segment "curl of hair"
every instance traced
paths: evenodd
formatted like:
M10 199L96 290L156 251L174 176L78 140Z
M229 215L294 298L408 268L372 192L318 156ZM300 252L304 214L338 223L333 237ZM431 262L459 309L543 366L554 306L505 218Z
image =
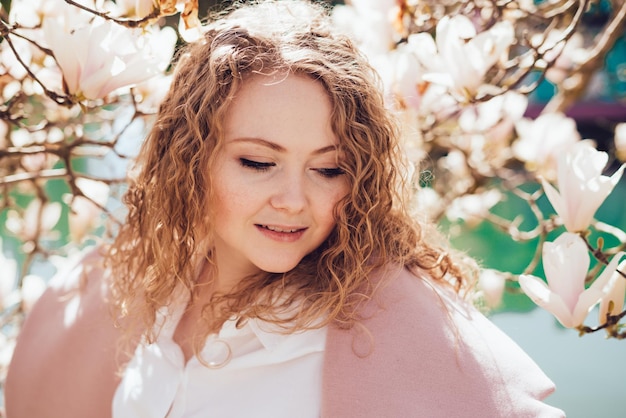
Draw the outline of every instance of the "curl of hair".
M437 236L410 217L404 205L406 179L402 179L402 153L398 143L399 134L394 119L385 106L377 74L349 39L333 31L327 10L305 1L274 1L245 5L207 25L204 39L185 47L177 64L173 84L159 111L157 121L148 136L137 159L139 174L131 182L124 201L128 208L127 220L108 252L108 259L113 276L112 295L118 314L139 321L149 342L155 338L153 327L158 308L172 303L177 289L185 288L193 298L199 264L206 261L215 269L210 244L214 220L211 214L212 185L208 169L222 143L222 121L232 99L246 76L255 73L280 73L305 75L323 84L332 102L332 124L343 156L341 166L349 180L350 191L335 208L336 228L321 246L302 260L296 268L283 274L264 274L247 278L228 295L216 295L204 305L205 324L199 333L197 353L205 336L233 315L243 319L255 317L289 326L287 332L334 322L349 326L356 320L356 307L373 292L370 276L374 269L391 263L404 266L415 272L426 271L434 279L448 282L459 291L467 281L462 267L446 248L430 239ZM293 306L295 300L304 300L291 315L275 315Z

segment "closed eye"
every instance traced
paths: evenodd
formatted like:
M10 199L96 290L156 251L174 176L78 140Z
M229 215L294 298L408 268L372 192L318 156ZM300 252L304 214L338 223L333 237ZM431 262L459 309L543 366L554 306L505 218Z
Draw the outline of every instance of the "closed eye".
M258 171L266 171L277 164L269 162L260 162L244 158L240 158L239 160L241 165L244 167L252 169Z
M329 178L334 178L342 175L345 173L343 169L339 168L320 168L315 170L324 177Z

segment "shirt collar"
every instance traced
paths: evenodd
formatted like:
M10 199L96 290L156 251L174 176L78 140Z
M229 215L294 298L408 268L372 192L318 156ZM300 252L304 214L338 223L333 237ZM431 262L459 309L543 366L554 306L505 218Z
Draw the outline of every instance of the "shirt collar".
M287 339L297 334L289 333L287 325L287 327L274 323L264 321L257 318L251 318L247 324L255 335L266 349L272 350Z

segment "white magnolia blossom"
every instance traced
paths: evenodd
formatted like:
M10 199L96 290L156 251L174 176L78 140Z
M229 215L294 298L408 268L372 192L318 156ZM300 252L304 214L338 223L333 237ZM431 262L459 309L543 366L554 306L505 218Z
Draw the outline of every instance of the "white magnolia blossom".
M58 202L45 203L42 208L42 203L40 199L34 199L28 204L22 217L14 210L10 210L7 214L7 219L5 225L8 230L20 238L23 242L33 241L41 234L45 234L51 231L57 223L60 218L61 212L61 204Z
M427 222L433 221L439 213L443 211L444 207L444 203L438 193L430 187L418 187L416 191L412 196L411 205L410 207L412 216L420 220Z
M547 179L553 181L556 177L556 167L558 158L564 150L581 139L574 120L561 113L547 113L539 116L535 119L523 118L516 122L515 126L518 137L512 148L516 157L526 163L526 167L531 171L535 171Z
M23 79L27 74L25 67L18 60L13 50L8 46L7 42L2 42L0 45L0 65L4 68L3 72L7 73L12 77L18 80ZM30 65L32 61L32 48L30 43L24 39L16 38L12 42L20 58L25 65Z
M117 15L126 16L132 18L142 18L148 15L152 12L155 7L155 2L158 0L117 0L115 4Z
M393 12L397 7L396 0L355 0L347 4L334 6L332 10L332 21L335 29L349 36L358 46L360 50L368 59L382 79L387 102L394 103L395 99L394 86L398 71L403 72L393 66L398 56L403 53L397 53L394 49L398 36L394 29L391 21Z
M554 29L546 33L537 34L532 40L532 44L538 46L542 43L541 51L546 51L543 58L548 62L554 62L546 71L545 75L548 80L555 84L563 82L571 70L589 58L589 51L585 48L582 34L578 33L574 33L567 41L562 41L563 35L561 30Z
M596 150L588 141L582 141L575 144L562 155L558 163L558 174L557 178L558 192L547 180L542 179L542 184L547 197L568 231L573 232L578 232L586 230L592 221L597 210L612 191L620 179L626 165L622 165L611 177L601 175L608 161L608 153Z
M100 99L117 89L130 86L146 80L162 71L167 65L173 53L176 36L172 28L168 27L159 30L154 28L152 33L130 30L107 20L95 19L89 26L84 25L67 30L56 19L49 19L44 22L43 29L51 49L63 74L63 78L68 92L80 99ZM151 41L151 36L157 38Z
M8 140L8 136L9 128L7 123L3 121L0 121L0 149L4 148L8 148L9 145Z
M498 203L502 198L501 192L495 189L491 189L484 192L476 194L467 194L455 199L449 207L446 212L447 217L452 221L463 220L466 224L475 225L484 220L488 214L490 209Z
M394 50L390 52L389 56L390 70L389 82L394 99L404 107L410 107L416 109L420 108L421 99L426 87L426 83L422 80L426 67L422 60L425 53L432 57L437 51L422 48L417 43L418 40L417 35L411 35L406 43L401 44ZM435 46L431 42L428 46Z
M621 274L626 274L626 261L621 261L617 269L612 275L606 286L607 292L607 296L602 299L599 310L599 324L606 324L607 314L614 315L618 315L622 310L624 306L624 300L626 296L626 278Z
M510 91L502 95L496 96L487 101L478 103L474 105L464 108L459 118L459 126L465 133L486 133L503 121L509 121L514 123L522 119L528 105L528 100L527 96L513 91Z
M30 274L24 277L21 289L22 308L26 314L31 311L36 302L44 292L46 288L46 283L44 279L39 276Z
M622 161L626 161L626 122L617 124L615 130L614 141L616 153L617 157Z
M435 41L438 54L431 59L430 73L425 74L424 80L445 86L459 101L463 102L477 95L479 88L483 86L485 75L502 57L515 40L514 29L509 21L498 22L486 31L478 33L470 19L462 14L451 17L447 16L441 19L437 24Z
M404 105L416 108L420 117L434 116L439 120L443 120L455 113L459 107L458 101L449 94L448 86L443 84L432 84L425 76L432 71L437 71L439 67L438 61L434 61L437 56L437 47L431 35L426 33L418 33L409 35L406 43L399 45L385 60L390 68L383 73L387 75L384 79L391 87L387 89L392 91L395 100Z
M356 41L365 54L372 58L381 54L385 54L392 49L396 35L390 20L392 11L396 9L396 0L352 0L349 5L338 5L333 8L332 12L333 24L340 30L347 34Z
M531 275L520 275L519 280L521 288L535 303L553 314L564 327L573 328L581 326L591 309L608 296L611 290L609 284L618 263L624 254L623 252L616 254L609 264L589 288L585 289L585 281L590 263L590 257L585 243L581 237L576 234L565 232L558 237L554 242L546 242L543 246L543 264L547 283L540 279Z
M491 308L495 308L501 304L506 284L506 278L501 272L491 269L483 269L479 276L478 285L482 298L487 306Z
M1 270L0 279L0 310L6 308L15 302L17 277L18 271L17 261L13 258L7 258L4 254L2 239L0 237L0 266Z
M102 212L100 207L105 207L109 197L110 187L105 183L84 178L80 178L76 180L76 184L81 191L86 197L78 195L73 197L70 204L70 212L68 217L70 237L72 241L79 243L87 234L90 231L97 226L101 218Z
M9 20L12 23L18 23L22 26L28 28L33 28L39 26L46 17L55 16L70 10L77 13L83 13L79 8L70 6L62 2L57 2L46 0L13 0L10 7ZM80 4L89 7L94 7L94 1L76 1Z

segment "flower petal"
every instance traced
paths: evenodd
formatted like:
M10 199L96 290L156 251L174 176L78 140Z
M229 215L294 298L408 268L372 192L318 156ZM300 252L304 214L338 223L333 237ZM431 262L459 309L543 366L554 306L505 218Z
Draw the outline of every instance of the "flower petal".
M544 281L538 278L530 275L521 275L519 278L519 283L525 294L539 306L553 314L556 318L564 327L571 328L575 326L573 322L572 315L570 311L561 297L550 290Z
M546 277L549 288L563 299L571 313L573 312L580 296L585 289L584 285L590 262L590 257L585 242L576 234L565 232L558 237L554 242L546 242L543 246L543 264Z
M599 324L604 324L606 321L607 314L616 315L622 311L626 294L626 279L616 271L613 271L608 282L604 288L608 291L601 300L599 312ZM623 273L626 273L626 261L622 261L619 265L618 269ZM604 270L608 270L608 266L607 268Z

